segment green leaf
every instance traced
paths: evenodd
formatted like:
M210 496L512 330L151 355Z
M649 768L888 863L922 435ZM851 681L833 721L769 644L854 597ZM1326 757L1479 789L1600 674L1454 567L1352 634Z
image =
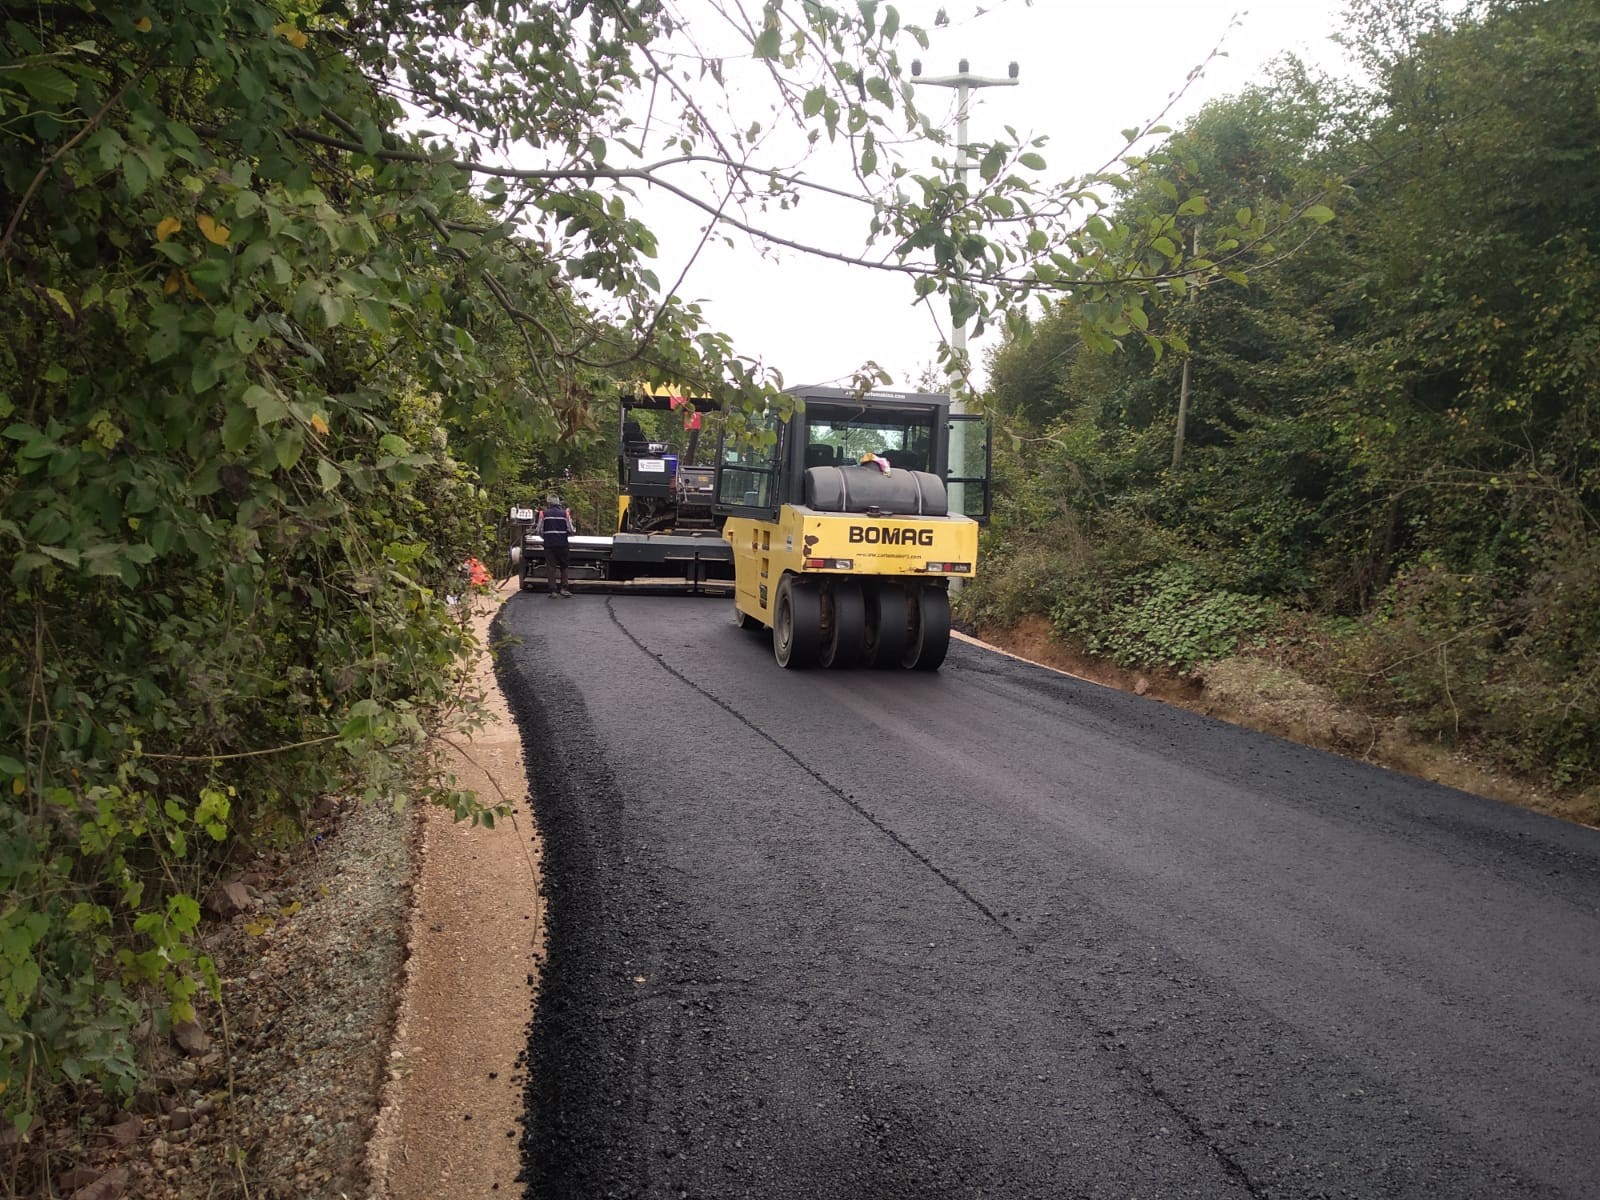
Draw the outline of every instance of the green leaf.
M808 119L815 117L822 109L827 97L825 89L819 85L808 91L803 101L802 110L804 117Z
M328 459L319 459L316 468L318 476L324 491L331 492L338 488L342 480L342 474L337 466Z
M349 314L349 306L343 297L330 291L323 291L319 297L319 307L328 330L337 328Z
M146 357L152 363L160 362L176 353L179 347L180 338L177 326L156 326L152 331L146 342Z
M1005 160L1005 151L1003 147L997 144L989 147L982 159L979 166L980 176L986 181L991 181L996 178Z
M103 543L88 548L83 553L83 562L88 574L92 576L120 576L123 568L122 547L112 543Z
M50 559L40 553L30 551L17 556L11 571L11 578L14 584L21 586L29 573L43 567L50 565Z
M134 197L142 196L149 184L149 170L143 160L135 154L129 153L122 157L121 166L124 179L130 195Z
M266 84L258 70L247 60L235 77L235 82L246 101L253 105L264 99L266 92Z
M1047 166L1046 160L1040 154L1030 151L1020 155L1018 161L1022 167L1035 171L1044 171Z
M195 394L199 395L211 389L217 382L218 372L216 359L211 355L203 353L194 360L190 375L190 385Z
M200 906L191 896L181 894L172 897L169 902L168 911L169 922L180 934L190 932L198 925L200 917Z
M299 460L303 453L305 437L304 430L298 425L292 425L286 427L276 438L273 445L274 456L281 469L290 471Z
M259 424L264 426L282 419L290 413L284 402L260 385L253 385L246 389L242 399L254 411Z
M775 24L763 29L754 42L753 51L754 58L769 60L777 59L781 52L782 39L779 27Z
M357 303L358 312L367 325L379 333L386 334L391 331L391 317L389 305L380 301L364 298Z
M1335 214L1332 209L1324 205L1313 205L1306 209L1304 215L1319 225L1328 223L1334 219Z
M225 449L232 453L238 453L248 446L258 426L256 414L249 406L243 403L231 404L225 417L223 427L223 444Z
M71 102L76 95L77 88L71 77L56 67L40 63L26 63L7 73L6 78L21 84L31 97L43 105L53 108L64 106Z
M29 1007L42 975L39 965L31 957L11 964L8 977L0 991L4 991L6 1012L14 1019L21 1018Z

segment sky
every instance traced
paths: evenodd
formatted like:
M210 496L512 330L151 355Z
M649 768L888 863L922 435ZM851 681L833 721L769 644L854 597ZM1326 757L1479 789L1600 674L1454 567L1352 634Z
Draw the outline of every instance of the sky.
M1234 93L1261 77L1265 64L1287 50L1330 72L1339 70L1343 55L1330 38L1340 28L1343 0L1155 0L1033 0L899 0L902 21L929 27L931 46L922 55L924 75L953 74L964 56L974 74L1004 78L1009 62L1017 61L1019 85L974 91L969 114L969 141L1000 136L1008 124L1024 135L1046 135L1047 179L1083 174L1103 166L1123 146L1119 131L1155 117L1219 42L1222 52L1176 103L1166 123L1176 125L1208 101ZM895 387L910 387L934 361L940 336L949 334L947 306L915 306L908 278L825 261L790 250L773 251L737 234L730 248L715 241L700 248L704 217L656 190L638 195L638 213L661 239L658 276L687 300L700 301L712 326L729 334L737 350L780 372L786 385L845 382L870 359L892 375ZM864 218L808 200L793 214L759 214L760 223L798 241L859 251L865 231ZM920 87L919 105L954 131L954 90ZM989 333L968 347L981 380L984 354L997 338ZM748 120L764 119L765 103L750 93ZM744 95L735 83L732 116L742 124ZM951 24L934 29L934 14L946 7ZM827 163L813 163L806 169L826 180ZM691 14L701 0L683 0L679 9Z

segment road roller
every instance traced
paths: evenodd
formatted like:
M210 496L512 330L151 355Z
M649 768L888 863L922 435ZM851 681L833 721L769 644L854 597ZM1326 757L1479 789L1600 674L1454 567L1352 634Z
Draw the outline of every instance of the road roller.
M937 393L876 391L863 393L832 387L792 388L793 412L772 415L762 439L723 437L716 460L714 507L733 558L735 622L742 628L771 630L774 657L782 668L877 668L934 671L944 662L951 636L951 584L976 575L979 528L989 517L991 441L985 418L951 411L950 397Z

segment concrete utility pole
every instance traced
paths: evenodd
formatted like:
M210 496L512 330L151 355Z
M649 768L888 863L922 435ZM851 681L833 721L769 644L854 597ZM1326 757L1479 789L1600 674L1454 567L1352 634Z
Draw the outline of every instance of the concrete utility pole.
M968 60L964 58L959 61L957 74L937 77L921 78L921 60L912 60L911 69L913 84L953 88L957 94L956 129L958 177L964 186L970 165L968 154L968 131L969 99L971 91L987 87L1013 87L1019 84L1019 64L1014 62L1009 63L1007 79L971 75ZM950 469L952 473L965 473L965 424L957 422L950 434ZM953 323L952 342L958 362L965 362L967 345L965 322ZM964 512L964 484L951 484L949 498L952 511ZM952 398L952 413L965 413L963 390L959 385Z

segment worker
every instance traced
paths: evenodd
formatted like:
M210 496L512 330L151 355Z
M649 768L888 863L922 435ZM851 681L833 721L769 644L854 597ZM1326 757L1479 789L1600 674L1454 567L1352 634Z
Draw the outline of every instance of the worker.
M537 513L537 531L543 539L548 596L572 597L569 585L569 569L570 563L569 538L575 531L575 524L570 509L564 506L558 494L547 496L546 507ZM559 591L556 585L559 572Z

